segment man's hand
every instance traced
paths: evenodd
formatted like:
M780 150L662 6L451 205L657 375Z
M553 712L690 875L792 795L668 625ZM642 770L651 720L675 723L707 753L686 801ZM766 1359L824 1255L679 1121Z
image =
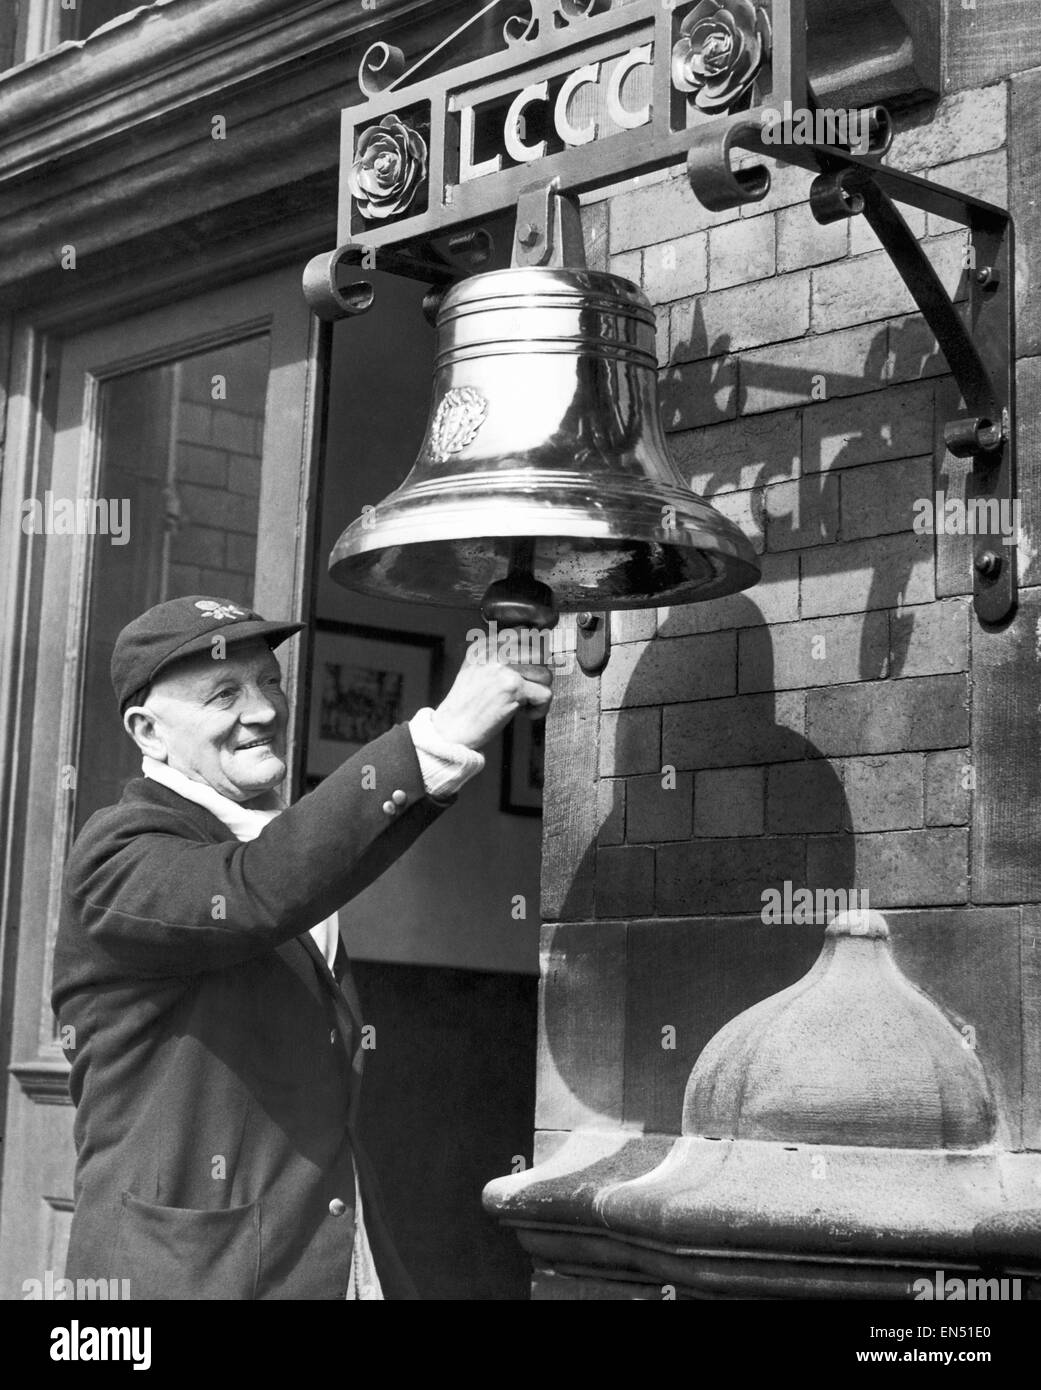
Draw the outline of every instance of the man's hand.
M531 718L543 718L547 714L552 698L552 670L548 666L513 664L500 661L487 645L475 644L468 648L466 657L449 693L433 713L432 724L444 738L474 749L480 748L496 735L520 709L524 708Z

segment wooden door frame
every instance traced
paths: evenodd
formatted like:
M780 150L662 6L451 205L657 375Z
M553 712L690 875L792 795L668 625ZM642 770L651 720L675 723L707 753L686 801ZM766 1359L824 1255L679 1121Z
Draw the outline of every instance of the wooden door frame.
M157 308L154 282L126 285L107 311L102 294L38 316L0 323L0 411L5 461L0 483L0 599L0 818L8 829L0 853L0 1069L11 1077L2 1103L13 1140L19 1101L34 1106L68 1105L67 1062L49 1032L48 980L57 908L56 881L71 839L74 798L62 808L54 786L41 782L42 727L62 719L58 758L75 763L85 624L90 595L90 537L72 537L74 559L56 609L53 593L45 598L48 540L21 533L22 499L43 496L52 474L58 385L67 343L85 332L104 334L143 312L161 326L165 317L172 325L187 301L211 295L236 322L222 337L239 337L247 326L271 331L254 604L265 615L306 621L313 605L317 512L329 331L308 314L301 294L299 316L261 306L249 287L265 277L275 287L280 271L290 278L282 294L292 293L293 271L303 263L291 237L290 248L251 265L252 275L232 276L220 256L186 266L182 294ZM309 631L280 651L291 699L290 749L300 749L306 705L303 677L309 658ZM206 339L206 334L162 332L152 358L167 358ZM83 444L79 457L79 479L97 476L98 450ZM53 622L61 623L65 649L61 680L46 669L55 666ZM114 358L112 374L147 363L147 351L139 362L127 353ZM291 563L273 566L262 558L292 546ZM15 1161L14 1144L7 1144L0 1188L8 1165ZM298 780L300 756L290 754L290 779ZM50 625L51 653L41 638ZM95 364L96 382L107 374Z

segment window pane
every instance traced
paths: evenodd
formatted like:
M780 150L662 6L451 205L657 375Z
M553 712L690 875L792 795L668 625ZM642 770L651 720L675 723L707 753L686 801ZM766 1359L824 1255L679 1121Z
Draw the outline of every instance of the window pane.
M95 536L77 786L76 829L97 809L118 800L125 782L140 773L140 754L122 729L110 682L109 666L113 642L123 626L151 606L172 597L197 593L252 605L258 519L263 425L269 354L269 338L260 336L110 379L101 385L98 417L101 436L100 497L108 500L108 515L123 521L111 524L111 534Z

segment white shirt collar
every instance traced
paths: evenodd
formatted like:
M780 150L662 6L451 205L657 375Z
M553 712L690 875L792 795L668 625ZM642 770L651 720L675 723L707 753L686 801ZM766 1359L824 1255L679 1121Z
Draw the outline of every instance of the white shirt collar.
M268 805L264 807L254 805L248 806L235 802L204 782L197 781L161 762L144 754L142 761L142 772L146 777L161 783L178 794L208 809L240 840L251 840L257 837L265 826L286 807L274 791L267 794Z

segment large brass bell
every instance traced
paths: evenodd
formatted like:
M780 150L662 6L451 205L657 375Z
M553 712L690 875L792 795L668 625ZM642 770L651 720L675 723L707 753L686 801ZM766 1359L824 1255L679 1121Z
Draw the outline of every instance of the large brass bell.
M474 275L451 288L439 308L432 412L419 457L402 486L344 530L330 557L330 574L347 587L380 596L476 609L505 625L553 626L557 611L629 609L706 600L752 586L761 574L752 546L739 529L688 488L668 453L658 413L654 315L638 287L620 276L583 269L521 267Z

